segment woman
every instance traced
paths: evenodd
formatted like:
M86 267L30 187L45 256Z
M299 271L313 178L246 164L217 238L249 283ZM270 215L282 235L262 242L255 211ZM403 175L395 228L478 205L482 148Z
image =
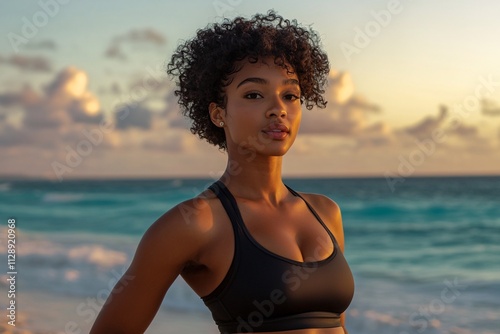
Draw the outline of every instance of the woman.
M179 77L177 95L186 115L192 119L192 132L228 152L228 165L221 178L200 195L177 205L157 220L144 235L123 281L117 284L95 323L91 333L143 333L152 320L170 286L179 274L204 301L222 333L247 333L342 334L347 332L344 327L344 313L352 298L354 287L352 275L343 256L344 242L340 211L336 203L323 195L298 193L284 185L282 178L282 159L296 138L301 120L302 104L309 110L315 105L323 108L327 103L322 97L329 70L327 57L320 47L317 33L286 20L271 11L266 15L257 15L250 19L239 18L199 30L195 38L179 46L168 66L168 73Z

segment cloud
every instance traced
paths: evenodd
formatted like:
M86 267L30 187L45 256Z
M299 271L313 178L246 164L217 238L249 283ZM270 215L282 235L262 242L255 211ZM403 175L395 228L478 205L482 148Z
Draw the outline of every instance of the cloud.
M114 58L122 60L126 60L127 58L125 54L123 52L118 44L111 44L105 52L105 56L109 58Z
M75 122L88 123L98 123L104 118L100 109L100 104L98 100L88 89L88 77L86 73L74 67L68 67L60 72L53 81L46 89L48 105L54 110L62 110L63 113L67 113Z
M481 104L482 106L481 110L484 115L491 116L500 116L500 105L499 105L492 101L487 99L483 99Z
M123 85L127 89L121 88L117 93L121 102L112 113L112 118L115 125L115 132L121 149L142 149L173 153L190 152L196 151L203 143L188 131L189 125L189 120L182 116L175 96L172 82L167 80L161 63L157 68L148 67L144 73L135 74L131 79L129 84Z
M121 130L129 128L137 128L146 130L151 128L152 120L152 113L149 109L145 107L140 104L127 104L120 106L114 115L115 117L115 124L116 128Z
M303 113L303 121L301 125L301 133L305 134L326 135L351 136L361 135L365 131L372 133L382 129L384 125L375 126L369 122L369 118L372 114L376 114L380 113L380 108L376 105L369 102L361 96L354 93L354 88L351 77L348 72L332 72L329 79L329 84L325 95L328 101L326 109L314 109L310 111L306 110Z
M173 105L177 106L177 103L170 104L171 95L173 95L172 84L164 78L165 74L163 72L159 73L148 67L145 74L135 75L128 85L128 95L116 85L112 85L111 91L115 90L116 95L121 95L123 103L119 105L113 115L117 128L121 130L129 128L138 128L146 130L151 129L153 120L157 121L160 119L165 120L171 117L169 108ZM116 86L116 90L112 87Z
M162 132L158 132L152 136L148 136L142 143L142 147L146 149L158 150L168 152L182 153L183 152L191 152L197 150L199 143L194 135L186 131L175 131L163 129L167 131Z
M88 78L85 72L73 67L68 67L58 73L52 82L41 92L37 92L27 85L20 92L11 92L0 95L0 105L20 108L24 114L18 125L7 122L1 126L0 145L7 146L25 145L30 144L38 147L53 148L63 146L84 137L82 131L98 124L104 117L98 100L88 89Z
M431 138L433 134L433 131L439 128L442 128L448 115L448 111L447 107L442 105L440 108L439 115L435 117L432 116L428 116L414 125L403 128L402 131L419 139L427 138Z
M365 130L356 137L357 144L357 148L362 148L384 146L388 145L393 144L396 139L392 129L387 123L382 122L378 122L364 129Z
M9 147L13 146L26 145L33 143L34 141L33 135L28 131L21 130L14 127L7 123L0 127L0 146Z
M453 149L459 149L465 150L469 152L475 153L486 152L494 149L494 144L492 140L481 135L478 127L474 125L459 124L454 127L450 126L444 130L447 132L445 133L451 135L453 140L449 141L453 143Z
M8 92L10 93L6 93L0 94L0 106L9 107L15 105L20 104L23 99L22 97L22 93Z
M478 128L472 125L469 125L459 124L456 128L448 130L447 132L451 134L455 135L461 138L473 138L478 136Z
M105 56L109 58L113 58L121 60L126 60L127 58L123 50L123 44L136 45L142 45L140 46L148 45L158 47L164 46L166 43L166 39L163 34L154 30L150 28L146 28L144 29L134 29L125 34L114 37L105 52Z
M163 114L168 121L170 126L174 128L185 129L189 129L191 124L190 120L182 114L178 103L178 99L175 95L173 89L170 89L166 95L164 96L164 100L166 105Z
M30 85L25 84L23 88L18 92L7 92L0 95L0 106L9 107L9 110L13 110L12 107L19 106L23 108L30 108L37 105L40 101L40 96L34 91Z
M161 33L154 30L150 28L146 28L141 30L137 29L133 29L126 34L115 38L119 41L125 41L137 43L148 43L155 44L160 46L165 45L166 41L165 37Z
M495 146L493 139L480 133L481 127L473 124L467 124L462 121L457 121L444 105L440 105L439 115L433 116L428 116L412 125L398 129L395 133L397 141L402 147L415 147L416 139L420 142L431 142L441 150L446 155L455 157L464 154L474 155L490 153L494 152Z
M354 90L354 86L350 74L346 72L340 72L333 70L330 74L328 81L327 97L328 101L338 104L342 104L346 102L353 96Z
M52 71L52 67L50 62L47 58L40 56L29 56L17 54L18 55L12 55L7 58L0 57L0 64L2 63L13 66L25 71L48 72Z
M119 96L123 94L123 91L119 83L117 82L113 82L109 84L106 84L106 86L101 86L98 90L98 94L101 95L106 95L106 94L114 96Z
M91 93L87 92L81 99L74 100L68 107L68 112L69 114L75 122L95 124L99 124L104 119L104 115L99 109L99 102Z
M123 92L122 91L119 84L117 82L113 82L110 87L110 88L109 92L114 95L119 95Z

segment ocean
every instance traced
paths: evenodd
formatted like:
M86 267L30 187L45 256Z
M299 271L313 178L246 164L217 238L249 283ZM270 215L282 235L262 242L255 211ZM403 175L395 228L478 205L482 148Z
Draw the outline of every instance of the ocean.
M354 299L346 313L346 326L351 334L363 333L401 334L422 333L483 334L500 333L500 177L414 177L392 185L383 178L353 178L285 179L285 183L297 191L320 193L328 196L338 203L342 211L346 243L345 254L354 275L356 287ZM8 290L12 289L6 253L9 230L8 219L14 219L16 246L15 271L16 329L31 333L87 333L110 289L129 264L141 237L152 222L180 201L193 197L212 183L211 179L74 180L62 182L0 179L1 249L4 254L0 273L2 328L9 329ZM179 278L167 293L161 308L147 333L218 333L210 315L201 301Z

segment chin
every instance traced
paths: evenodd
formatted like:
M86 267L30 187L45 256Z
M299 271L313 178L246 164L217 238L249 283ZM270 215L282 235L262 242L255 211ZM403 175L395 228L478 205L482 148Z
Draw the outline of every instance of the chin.
M293 142L287 141L274 141L266 143L258 143L258 145L250 145L244 141L240 144L234 144L234 152L238 152L238 154L248 155L252 156L256 154L262 156L262 157L267 156L274 156L278 157L283 156L287 153L292 146Z
M269 145L269 146L262 150L260 153L264 155L273 156L283 156L288 152L291 147L291 145L282 145L279 147L276 145Z

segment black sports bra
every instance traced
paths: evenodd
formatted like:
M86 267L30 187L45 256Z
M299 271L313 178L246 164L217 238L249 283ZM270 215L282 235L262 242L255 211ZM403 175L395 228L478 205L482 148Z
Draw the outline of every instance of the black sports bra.
M235 245L233 260L225 277L216 290L201 298L209 309L221 333L240 333L281 331L311 328L327 328L340 327L340 314L346 310L352 299L354 291L354 283L351 271L334 237L315 211L298 193L288 188L293 195L301 197L312 213L327 231L334 245L334 252L323 260L311 262L300 262L277 255L264 248L251 236L243 221L235 199L221 181L217 181L209 187L219 198L229 217L234 231Z

